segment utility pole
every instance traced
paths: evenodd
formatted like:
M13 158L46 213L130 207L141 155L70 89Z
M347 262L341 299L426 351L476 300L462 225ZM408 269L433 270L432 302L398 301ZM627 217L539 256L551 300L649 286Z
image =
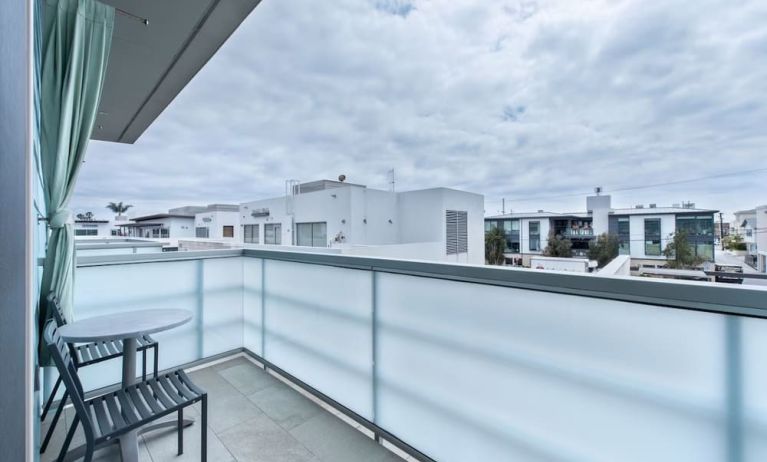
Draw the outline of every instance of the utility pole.
M502 198L502 214L505 214L505 198Z
M724 234L723 217L723 213L719 211L720 225L720 238L721 250L724 250Z

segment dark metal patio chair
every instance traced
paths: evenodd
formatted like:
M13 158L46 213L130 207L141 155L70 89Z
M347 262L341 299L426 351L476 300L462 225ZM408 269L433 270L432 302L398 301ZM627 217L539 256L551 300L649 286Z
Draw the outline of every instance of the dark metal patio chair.
M70 393L75 412L75 417L65 439L57 460L63 462L78 424L82 424L85 440L84 462L90 462L96 449L111 443L125 433L173 413L178 413L178 455L183 454L183 409L197 402L201 402L201 461L207 462L207 394L193 383L181 369L164 373L149 380L142 381L123 389L90 399L86 400L74 361L70 354L71 348L58 334L56 325L52 319L44 328L44 339L49 352L55 363L66 389Z
M70 353L77 369L112 359L122 357L122 340L112 340L114 341L95 342L77 345L70 344ZM147 334L137 339L138 346L137 351L142 352L142 380L146 381L147 350L153 349L153 369L154 377L158 376L159 343ZM66 391L63 395L41 446L40 452L43 453L46 449L68 397ZM57 326L63 326L66 322L57 298L52 292L47 298L49 307ZM41 416L41 421L44 421L62 382L60 375L56 381L50 395L45 404Z

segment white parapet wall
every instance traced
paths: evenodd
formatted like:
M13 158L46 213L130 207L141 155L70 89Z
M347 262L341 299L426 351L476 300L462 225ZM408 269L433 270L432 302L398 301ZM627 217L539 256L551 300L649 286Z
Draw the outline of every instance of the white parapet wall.
M630 276L631 257L627 255L619 255L597 272L601 276Z
M576 258L563 258L555 257L535 256L531 258L530 269L536 269L587 273L592 265L588 259Z

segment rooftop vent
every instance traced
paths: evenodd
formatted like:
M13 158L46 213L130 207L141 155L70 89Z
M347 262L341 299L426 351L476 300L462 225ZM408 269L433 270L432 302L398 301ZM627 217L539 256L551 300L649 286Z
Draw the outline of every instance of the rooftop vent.
M652 204L649 204L649 208L655 208L658 206L654 203L650 203Z
M679 203L675 203L671 205L673 206L672 207L676 208L680 208L680 204Z
M637 209L642 209L645 207L643 206L645 205L639 204L634 207Z
M682 204L682 208L691 209L695 208L695 203L691 202L687 201L689 202L683 202Z
M541 209L536 212L538 213L544 213L544 210Z

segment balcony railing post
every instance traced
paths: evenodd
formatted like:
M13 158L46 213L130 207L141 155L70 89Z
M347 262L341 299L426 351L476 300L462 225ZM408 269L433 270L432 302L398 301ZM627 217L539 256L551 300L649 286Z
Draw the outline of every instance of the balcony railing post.
M378 324L377 301L377 282L378 276L376 271L371 271L371 345L372 349L371 374L372 396L372 419L373 423L377 423L378 411L378 370L377 357L378 353L377 336ZM379 441L379 436L376 432L375 437L376 441Z
M727 409L727 446L728 462L743 462L743 434L744 430L743 421L742 344L741 325L742 319L737 316L729 315L725 317L726 339L726 387L727 399L726 403Z
M264 257L261 260L261 279L260 286L261 308L261 356L265 359L267 358L265 349L266 341L266 289L265 284L266 280L265 275L265 270L266 266Z

